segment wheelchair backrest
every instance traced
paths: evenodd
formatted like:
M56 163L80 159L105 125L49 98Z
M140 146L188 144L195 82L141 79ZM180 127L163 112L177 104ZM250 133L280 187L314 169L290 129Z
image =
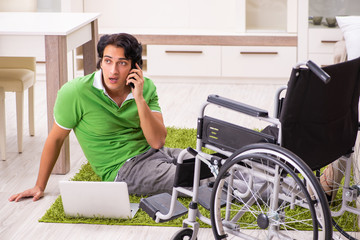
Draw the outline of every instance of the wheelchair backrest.
M292 151L300 157L314 170L322 167L342 156L351 152L356 140L358 128L358 110L359 94L360 72L360 57L353 60L328 66L322 69L329 74L331 78L330 82L326 84L307 68L293 69L288 85L287 92L282 107L280 115L280 121L282 124L282 146Z

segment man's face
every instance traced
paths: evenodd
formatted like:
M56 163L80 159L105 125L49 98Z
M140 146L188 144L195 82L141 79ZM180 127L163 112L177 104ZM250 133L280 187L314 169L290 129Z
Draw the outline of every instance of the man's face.
M103 75L103 82L105 87L108 92L111 92L123 89L126 87L126 79L131 69L131 59L126 59L124 53L124 49L120 47L117 47L113 45L109 45L104 48L103 58L101 62L101 67Z

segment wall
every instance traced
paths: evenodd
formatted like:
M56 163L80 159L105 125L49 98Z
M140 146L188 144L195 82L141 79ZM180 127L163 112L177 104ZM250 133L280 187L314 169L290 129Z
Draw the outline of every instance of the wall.
M256 28L259 24L264 29L282 29L287 30L287 0L274 0L270 1L266 0L248 0L246 3L246 22L247 28Z
M0 11L3 12L23 11L27 12L28 11L33 12L31 11L36 11L37 7L37 0L0 0Z
M50 12L61 12L59 11L67 12L71 11L76 12L83 12L83 0L0 0L0 11L27 11Z
M61 10L61 0L37 0L37 8L39 12L60 12Z
M121 0L101 0L101 7L98 0L84 0L84 12L99 12L103 13L99 19L99 29L110 28L152 28L191 29L214 29L233 30L237 28L237 0L228 0L224 1L214 0L163 0L141 1L141 5L137 5L135 1Z

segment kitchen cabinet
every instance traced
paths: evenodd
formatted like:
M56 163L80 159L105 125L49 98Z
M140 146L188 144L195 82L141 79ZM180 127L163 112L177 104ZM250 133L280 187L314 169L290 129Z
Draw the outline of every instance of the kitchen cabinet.
M342 40L342 31L338 28L333 28L323 27L309 27L309 59L310 59L319 65L322 66L330 65L334 63L334 47L337 41Z
M184 45L147 45L147 57L148 61L147 66L147 74L157 76L186 76L217 77L221 77L221 47L219 46Z
M242 47L232 46L224 46L222 49L222 76L227 77L256 78L287 78L290 76L291 70L296 60L296 47L256 47L246 46Z
M88 12L101 12L102 14L99 20L99 33L103 34L119 32L127 32L136 36L144 46L144 70L147 75L155 80L160 79L167 81L194 81L239 82L243 81L256 82L256 79L262 78L272 79L280 77L285 82L292 67L307 54L307 23L308 1L298 0L226 0L199 0L195 1L187 0L174 3L166 0L155 0L150 2L145 0L138 0L136 7L137 17L134 18L133 11L119 11L123 9L133 9L133 3L114 0L105 0L100 6L96 0L83 0L83 11ZM246 51L253 53L239 53Z

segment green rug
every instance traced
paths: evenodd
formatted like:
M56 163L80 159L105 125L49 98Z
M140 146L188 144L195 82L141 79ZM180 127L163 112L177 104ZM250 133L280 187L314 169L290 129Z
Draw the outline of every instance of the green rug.
M130 219L116 219L94 218L69 217L65 216L60 195L51 207L47 211L43 217L38 222L61 223L77 223L94 224L117 225L136 225L159 226L163 226L182 227L182 221L187 218L187 214L174 220L162 223L157 223L144 212L140 208L134 218ZM196 129L180 129L171 127L167 128L168 134L165 146L177 148L184 148L191 147L195 148L196 144ZM82 166L80 170L71 180L74 181L100 181L100 179L93 171L90 165L87 163ZM190 204L191 198L179 198L179 200L186 207ZM351 231L354 229L354 224L347 222L348 226L343 225L344 230ZM141 197L130 195L130 202L140 202ZM210 213L199 205L200 212L205 216L209 217ZM211 227L206 224L199 221L201 227ZM309 230L308 228L303 230Z
M59 196L51 207L47 211L43 217L38 222L59 223L76 223L93 224L116 225L136 225L159 226L163 226L182 227L182 221L187 218L187 214L177 219L162 223L157 223L141 209L140 209L132 219L117 219L95 218L69 217L65 215L62 203L61 196ZM190 146L195 148L196 144L196 129L181 129L170 127L167 128L168 134L165 146L167 147L186 148ZM82 166L80 170L71 180L74 181L100 181L100 178L95 174L90 165L87 163ZM192 199L190 198L179 198L179 201L183 203L183 205L187 207ZM130 202L140 202L141 197L130 195ZM206 209L200 208L201 213L205 216L209 217L210 214ZM210 227L204 223L200 222L201 227Z

